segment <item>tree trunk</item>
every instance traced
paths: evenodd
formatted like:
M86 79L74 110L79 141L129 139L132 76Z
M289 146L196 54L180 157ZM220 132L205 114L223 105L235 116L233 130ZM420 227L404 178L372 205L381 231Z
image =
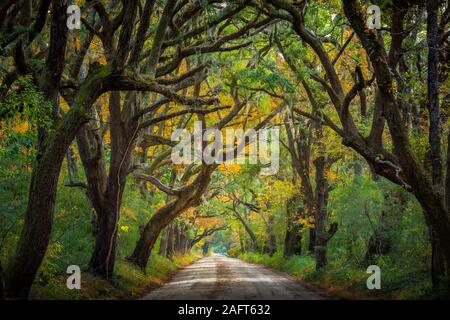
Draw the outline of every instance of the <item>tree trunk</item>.
M203 255L204 255L208 254L209 248L209 242L205 242L202 247L202 251Z
M132 255L126 259L145 270L147 263L156 240L163 228L165 227L188 208L196 206L201 203L201 197L205 192L210 182L212 174L218 165L204 165L194 181L180 194L173 200L157 211L147 223L141 236L137 243Z
M271 230L274 223L274 217L272 216L270 216L268 220L268 223L266 231L268 235L265 245L265 252L271 256L276 252L276 239L274 235L273 234L272 230Z
M241 233L239 231L239 237L240 249L242 250L240 250L242 254L246 252L246 249L245 242L243 241Z
M438 21L438 14L439 0L427 0L427 33L428 55L428 97L429 129L430 161L432 169L432 180L433 184L439 186L442 182L441 144L439 98L439 52ZM439 287L446 276L450 276L450 274L446 274L446 270L445 261L441 246L437 239L437 235L430 224L430 231L432 250L432 281L435 288Z
M113 273L115 260L117 231L119 222L122 197L125 186L128 164L128 158L123 168L110 168L108 183L102 206L96 209L98 217L97 230L94 250L89 265L90 272L103 277L107 279L111 278Z
M173 259L174 251L174 225L173 223L168 226L168 232L167 251L167 259L168 257L171 261Z
M145 226L144 231L137 243L133 253L130 257L126 258L144 270L145 269L152 250L158 236L163 228L167 226L173 219L186 209L185 204L178 204L176 199L156 212Z
M245 230L249 236L251 245L250 246L251 250L254 251L259 251L259 248L256 236L242 216L236 211L235 210L235 215L237 219L241 222L244 227Z
M104 159L104 151L98 136L97 139L94 133L95 123L90 122L81 127L76 137L78 149L87 183L87 190L86 194L95 211L92 223L94 237L98 232L98 213L103 211L104 199L107 182L106 165Z
M13 298L26 298L28 294L35 276L47 249L51 233L58 178L64 157L79 128L86 120L87 110L99 94L98 90L99 85L94 75L88 86L82 88L78 99L64 118L61 124L52 134L47 137L45 148L41 153L34 166L29 191L28 203L25 220L14 260L7 279L7 296Z
M316 241L316 231L315 227L311 227L313 228L309 228L309 239L308 248L308 252L312 253L314 252L314 248ZM316 217L315 217L316 219L318 218Z
M441 285L446 276L446 263L444 253L439 243L436 233L433 228L429 220L428 215L425 214L425 219L428 229L428 235L431 247L432 252L431 259L431 276L434 289L438 289Z
M287 227L286 231L284 249L283 254L286 258L290 257L294 255L301 255L301 249L302 251L301 242L302 238L301 237L301 228L300 224L295 221L288 219L287 223Z
M306 208L306 214L310 217L315 217L314 208L314 194L310 177L310 162L311 146L308 142L312 136L311 128L307 136L300 130L294 138L292 127L293 128L288 117L286 117L285 124L288 141L288 147L291 157L292 163L292 167L300 178L301 186L301 191L304 196L304 200L303 201ZM317 103L308 84L302 78L302 83L305 90L306 91L314 110L317 108ZM315 234L314 228L310 228L308 250L310 252L314 252ZM294 184L297 177L294 175ZM295 67L290 67L295 71Z
M302 251L302 238L301 233L302 227L297 220L304 214L301 208L302 212L298 212L296 197L295 197L288 200L287 204L286 213L286 231L285 235L283 255L287 258L296 255L301 255Z
M361 117L365 118L367 114L367 97L364 89L360 89L362 90L358 90L358 94L360 101L360 111ZM352 72L352 77L355 83L356 83L359 81L358 76L356 72Z
M167 256L168 238L170 225L169 227L164 228L163 232L162 232L160 244L159 251L159 255L165 257Z
M77 182L78 178L78 170L77 163L73 149L69 146L66 157L67 161L67 169L70 183L74 183Z
M323 268L327 263L326 249L327 241L327 237L325 229L327 212L327 199L328 187L325 174L325 170L326 160L325 156L321 155L314 162L316 169L316 218L315 225L316 237L314 247L314 251L316 259L316 270Z
M95 143L89 128L82 128L77 137L78 144L88 184L88 190L87 194L96 212L96 220L94 233L96 238L94 248L89 265L89 270L93 273L108 279L112 276L114 268L116 245L117 230L119 218L119 214L123 192L125 187L127 171L131 154L126 148L126 146L122 146L120 154L126 158L119 161L116 156L112 155L109 176L106 175L103 150L101 144L89 151ZM88 140L90 135L91 140Z
M436 236L432 230L432 235L431 239L432 253L431 270L432 278L432 282L435 289L440 289L445 282L445 279L447 275L446 270L446 263L444 253L438 241Z
M53 216L57 187L57 183L61 166L65 153L70 142L64 144L62 140L60 145L54 147L60 152L52 152L53 148L47 148L34 169L32 176L25 222L21 235L13 265L8 283L8 296L14 298L27 298L28 294L35 276L47 249L52 229Z
M77 135L77 141L88 185L88 196L96 211L97 219L95 234L96 238L94 250L91 257L89 268L91 272L107 279L111 277L113 273L115 260L117 231L123 192L125 187L132 152L136 139L134 132L138 123L123 118L120 113L121 105L119 92L110 92L109 106L111 117L111 157L108 176L106 171L105 157L101 134L94 129L99 125L93 120L84 126ZM130 94L127 100L130 104L138 103L135 95ZM134 113L130 111L127 115L130 119Z
M179 252L181 247L181 231L179 226L177 222L174 225L174 252Z
M439 94L439 79L438 75L439 69L439 49L438 26L438 14L439 0L427 0L427 32L428 54L428 100L429 122L429 141L431 157L432 175L433 184L438 185L442 182L441 144L440 125Z
M188 228L189 227L185 224L183 224L181 229L180 236L180 250L179 250L182 254L186 254L188 252L190 240L187 234Z
M116 249L116 244L117 224L115 215L110 213L114 213L116 209L115 203L111 203L111 205L102 212L98 212L98 227L95 242L95 246L89 264L89 271L93 273L104 277L108 279L112 277L115 259Z
M29 192L28 202L24 224L15 255L7 281L7 295L12 298L27 298L33 281L47 249L51 233L58 178L63 160L68 148L83 120L79 112L83 106L78 106L69 111L60 127L49 136L43 128L39 128L38 133L39 139L36 163L33 170ZM46 100L52 104L52 112L53 118L56 123L59 107L59 102L58 98L59 84L65 63L64 55L66 50L67 36L67 28L65 30L67 1L60 1L52 4L51 13L50 45L45 68L39 86ZM94 92L90 93L95 96Z

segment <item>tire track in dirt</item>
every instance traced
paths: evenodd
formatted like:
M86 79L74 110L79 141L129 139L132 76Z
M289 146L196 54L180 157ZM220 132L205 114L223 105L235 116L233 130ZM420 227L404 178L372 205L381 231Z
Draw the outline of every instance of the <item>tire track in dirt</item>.
M221 255L215 255L201 259L193 264L179 271L169 282L142 298L146 300L229 300L233 299L242 300L312 300L327 299L296 281L286 273L272 270L260 265L251 264L238 259L231 258Z

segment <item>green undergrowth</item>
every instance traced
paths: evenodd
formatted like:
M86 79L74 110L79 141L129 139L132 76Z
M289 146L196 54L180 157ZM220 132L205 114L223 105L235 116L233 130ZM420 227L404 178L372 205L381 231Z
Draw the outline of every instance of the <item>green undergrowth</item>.
M81 290L71 290L67 289L66 284L67 275L61 274L52 278L45 283L39 282L35 283L32 289L30 299L64 299L73 300L96 299L133 299L138 298L144 295L149 291L163 284L177 270L192 263L202 256L198 253L190 253L183 255L176 255L172 260L156 255L152 256L144 273L138 268L124 261L118 261L115 268L114 277L109 281L92 275L86 272L81 275Z
M337 298L348 299L422 299L443 298L442 296L432 291L432 287L429 272L418 267L400 268L387 259L378 259L377 264L381 269L381 290L371 290L367 289L366 282L370 274L366 273L366 268L343 264L341 261L333 261L324 269L317 271L315 269L315 260L311 255L295 256L288 259L277 253L272 256L266 254L252 253L246 253L236 256L245 261L257 264L261 264L272 268L286 272L304 283L312 285L324 293Z

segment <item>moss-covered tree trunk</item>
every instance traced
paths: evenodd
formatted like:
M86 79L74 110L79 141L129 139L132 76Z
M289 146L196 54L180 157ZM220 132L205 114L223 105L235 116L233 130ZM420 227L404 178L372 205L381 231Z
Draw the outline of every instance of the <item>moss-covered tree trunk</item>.
M74 100L70 109L60 121L53 128L51 134L47 135L38 154L33 170L29 190L28 202L24 224L13 261L7 271L6 288L7 296L13 298L27 298L33 281L47 249L51 235L58 180L63 160L69 147L83 123L88 122L91 106L104 89L103 83L110 74L110 66L93 66Z
M98 131L99 124L95 121L91 121L82 128L77 135L78 146L87 181L87 194L96 212L97 218L95 226L95 244L89 265L90 272L109 279L113 274L115 258L117 231L123 192L125 187L130 164L132 151L136 141L138 123L132 119L138 106L137 94L129 94L123 104L125 108L121 108L121 97L119 92L111 92L109 98L111 145L111 156L108 173L107 174L105 154L103 150L103 133ZM131 105L135 107L125 107Z
M145 268L157 238L163 228L167 226L172 220L188 208L188 201L177 202L177 200L173 200L155 213L146 225L142 234L136 245L132 255L126 259L143 269Z
M157 211L151 218L146 225L140 238L137 243L133 252L127 259L127 260L143 269L145 269L155 243L162 230L172 222L177 217L191 207L198 205L201 201L201 196L203 195L207 188L211 179L211 176L217 165L204 165L200 172L192 183L177 194L176 198L168 203Z

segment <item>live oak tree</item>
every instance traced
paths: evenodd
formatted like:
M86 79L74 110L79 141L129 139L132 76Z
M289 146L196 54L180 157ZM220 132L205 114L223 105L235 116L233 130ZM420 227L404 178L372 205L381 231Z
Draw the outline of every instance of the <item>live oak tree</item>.
M202 159L202 163L196 167L188 166L180 182L184 184L176 188L172 188L165 185L159 180L152 175L142 174L135 174L137 178L147 181L153 184L161 191L174 198L161 208L153 215L145 226L133 252L127 259L141 268L145 268L156 241L162 230L166 227L176 218L191 207L195 207L202 203L205 194L208 190L212 175L219 165L219 163L206 164ZM233 119L244 111L247 101L242 99L236 94L234 98L235 103L232 109L222 117L211 127L220 130L224 129ZM272 112L253 128L256 131L261 129L276 115L280 112L282 105ZM241 144L230 150L226 150L226 152L239 153L246 144ZM198 115L200 121L205 125L206 123L203 115ZM207 147L203 142L202 151ZM202 129L207 131L207 128ZM185 181L190 179L192 181Z
M290 22L295 33L315 54L321 63L325 77L313 74L312 78L323 86L329 96L339 120L339 126L328 117L323 119L323 124L329 126L343 138L343 144L355 150L368 162L374 172L402 186L414 194L423 207L425 215L432 229L432 238L434 257L442 253L445 258L444 274L432 277L438 282L439 278L447 277L449 270L450 253L449 236L449 216L446 207L446 197L443 188L433 183L428 169L420 162L412 149L401 111L401 94L393 88L393 83L399 80L394 76L402 54L402 43L412 28L404 28L405 16L411 5L419 5L413 1L398 3L394 2L389 6L391 14L391 46L388 53L379 32L369 29L366 24L367 17L362 14L363 10L357 1L342 1L345 15L362 44L371 63L372 79L366 80L362 72L357 72L356 82L350 90L345 92L342 81L336 70L335 60L339 59L340 53L334 58L330 57L325 48L323 39L309 29L305 22L305 13L310 5L306 2L294 3L286 1L271 0L264 4L258 5L265 14ZM369 135L362 134L357 127L349 108L353 100L361 90L370 85L376 79L376 97L374 115ZM448 21L448 7L445 8L439 21L441 36L440 45L446 49L446 41L443 37ZM435 82L432 80L436 62L431 51L429 92L432 97L436 96ZM383 146L382 138L386 122L393 145L392 152ZM436 125L437 120L436 102L430 99L430 128ZM436 131L430 130L431 151L436 156L438 147L434 146L440 139L435 137ZM434 158L434 171L439 170L439 160ZM435 8L437 3L427 5L429 10ZM428 26L428 32L434 32L435 26ZM435 35L431 34L429 42Z
M450 216L446 207L446 193L444 188L439 186L437 177L441 175L439 162L442 155L438 154L441 142L436 129L432 129L439 121L438 107L436 101L435 77L436 59L433 49L429 51L428 90L429 94L430 136L430 147L434 158L432 168L433 176L432 180L427 169L418 161L417 157L411 149L407 133L402 123L399 105L392 87L393 77L389 70L386 58L386 53L373 32L364 28L363 18L356 10L360 9L355 1L343 1L344 11L356 33L359 37L372 62L377 80L378 88L384 104L384 114L393 142L395 153L413 193L421 204L432 229L432 241L434 245L434 255L444 254L445 262L441 273L433 276L435 283L443 282L448 284L448 278L450 274L450 239L449 235L450 221ZM429 1L428 7L428 14L436 17L437 2ZM428 25L428 32L429 44L433 45L433 39L436 35L433 26ZM448 13L444 13L442 22L445 26ZM429 18L428 24L433 23Z
M129 171L131 154L139 134L144 129L183 114L192 113L206 113L218 111L221 107L212 108L208 110L202 110L200 106L214 103L214 99L197 99L195 107L167 114L167 107L159 117L158 109L173 99L163 96L149 106L141 108L143 98L140 94L133 93L126 95L121 108L119 93L111 93L109 105L111 124L110 128L111 136L111 157L108 179L101 166L103 162L94 155L88 157L81 152L85 170L92 179L88 179L89 194L98 215L97 232L97 243L90 264L91 270L106 277L110 277L113 270L116 232L121 199L125 184L125 178ZM222 21L231 22L234 17L243 7L239 3L223 12L218 13L214 25L209 21L202 21L201 16L193 18L190 14L205 9L195 5L177 16L177 23L179 27L176 33L172 32L169 36L173 38L178 37L185 33L182 54L163 66L168 70L161 72L153 59L140 59L140 55L136 51L149 39L145 38L146 29L144 27L148 22L154 6L154 1L147 1L136 36L136 44L131 55L129 63L133 69L150 74L154 73L159 78L180 65L182 61L191 55L217 51L229 51L238 49L244 45L231 46L227 49L221 45L240 37L248 30L262 24L256 20L246 24L241 29L222 36L221 31L216 33L208 32L208 37L201 38L203 30L215 27ZM155 28L155 40L148 53L150 57L165 52L170 53L173 46L180 48L180 44L172 42L164 38L166 31L169 27L169 22L177 12L172 12L175 3L167 2L162 9L162 16ZM171 79L167 78L161 79L161 83L170 86L173 92L183 90L190 86L195 85L208 63L203 63ZM90 138L92 147L87 146L86 138L81 133L77 139L81 150L95 149L98 139ZM101 30L98 35L102 41L104 47L109 48L113 42L109 33ZM210 37L214 37L215 41L209 43ZM107 25L103 25L103 30L108 30ZM99 15L107 15L103 10ZM105 52L113 51L112 47ZM85 130L86 134L93 130ZM101 147L96 150L101 153ZM154 136L148 138L155 140ZM119 114L118 109L122 109Z
M106 276L111 275L114 255L116 227L128 158L133 142L133 133L140 125L137 117L126 108L138 109L133 103L121 111L120 91L130 91L128 101L139 95L133 92L153 92L178 103L197 107L214 103L214 98L200 98L182 97L170 86L189 78L192 74L181 75L181 79L168 77L187 56L216 51L228 51L243 47L248 43L226 46L228 42L243 36L251 29L263 26L269 21L255 18L236 31L230 33L224 28L217 30L215 41L207 42L199 38L205 29L224 21L229 24L235 14L244 7L239 2L215 18L193 28L189 21L197 20L205 8L200 2L167 1L155 29L148 33L148 24L154 11L155 1L146 1L142 10L140 1L111 2L106 6L100 2L88 1L83 12L83 23L86 29L83 57L93 35L101 39L105 56L105 64L94 63L90 65L86 77L71 79L70 75L77 75L83 60L68 61L65 50L68 36L66 21L67 2L41 1L36 16L30 11L32 1L9 1L2 6L1 14L7 17L2 23L7 32L2 33L2 46L15 60L15 72L19 74L33 74L44 94L53 104L54 123L50 135L41 129L38 156L34 169L26 218L16 257L8 272L7 291L10 297L26 297L46 250L50 238L57 183L64 155L80 129L91 117L93 104L100 95L110 92L110 107L113 118L112 132L120 137L123 133L127 138L114 140L113 165L110 169L110 179L102 196L114 195L112 201L106 201L107 207L100 209L100 201L96 203L101 231L97 233L96 249L91 260L91 269ZM28 53L33 41L46 25L46 14L49 8L52 13L50 45L41 55L46 56L46 67L35 71L29 63L32 53ZM12 22L18 18L31 28L13 32ZM59 92L71 107L66 113L59 112ZM74 64L73 74L64 75L65 66ZM150 38L153 43L148 50L144 45ZM191 42L179 43L180 38L196 40ZM94 10L94 23L88 18ZM89 195L93 196L92 184ZM146 65L141 71L140 65Z

